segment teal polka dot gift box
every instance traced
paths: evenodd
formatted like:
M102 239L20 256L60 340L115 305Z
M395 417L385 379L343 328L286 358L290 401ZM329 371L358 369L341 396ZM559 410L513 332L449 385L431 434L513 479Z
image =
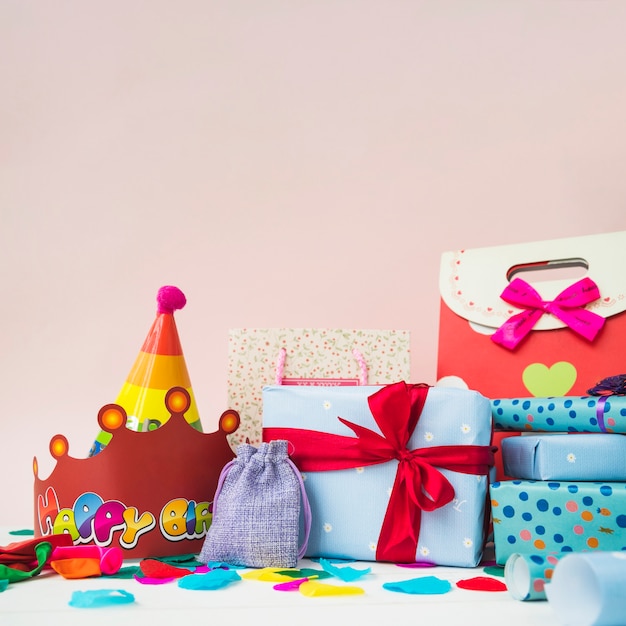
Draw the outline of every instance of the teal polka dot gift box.
M492 483L490 489L496 562L503 566L511 554L540 554L594 551L613 551L626 550L626 482L582 482L511 480Z
M491 399L494 428L500 431L594 433L626 433L626 395L604 396L588 396L581 396L507 398Z

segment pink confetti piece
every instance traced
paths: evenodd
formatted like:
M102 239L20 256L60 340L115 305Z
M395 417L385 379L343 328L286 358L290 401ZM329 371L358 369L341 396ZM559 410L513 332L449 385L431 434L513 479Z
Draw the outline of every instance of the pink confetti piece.
M179 579L179 577L172 577L168 578L164 577L151 577L134 575L134 579L141 584L148 585L158 585L167 584Z
M295 579L287 582L275 584L272 589L279 591L295 591L299 590L301 584L308 581L310 579L306 577L305 578Z

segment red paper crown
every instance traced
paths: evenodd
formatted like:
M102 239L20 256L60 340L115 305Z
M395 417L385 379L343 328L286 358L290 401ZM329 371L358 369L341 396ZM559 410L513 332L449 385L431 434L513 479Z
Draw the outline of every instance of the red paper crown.
M33 459L35 535L39 537L69 532L75 544L95 544L101 546L118 546L125 550L125 558L143 558L151 556L167 556L199 552L212 517L212 503L221 470L235 456L226 438L239 428L240 416L235 410L227 410L220 417L218 431L206 434L198 431L186 422L184 415L191 403L190 393L182 387L173 387L165 395L165 404L171 416L160 428L146 432L136 432L126 427L127 412L117 404L104 405L98 413L98 422L101 428L112 435L110 443L97 455L81 459L70 457L68 441L62 434L52 437L49 448L57 463L47 480L39 479L37 457Z

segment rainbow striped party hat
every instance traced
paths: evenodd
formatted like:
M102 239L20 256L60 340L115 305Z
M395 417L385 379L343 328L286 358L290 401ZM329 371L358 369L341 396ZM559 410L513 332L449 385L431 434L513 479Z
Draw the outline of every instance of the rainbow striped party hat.
M124 408L128 416L126 424L131 430L142 431L154 430L166 422L170 416L164 402L165 395L171 387L184 387L191 396L191 403L185 415L185 421L202 433L202 428L174 317L174 311L183 308L187 300L181 290L173 286L165 286L160 288L157 294L157 314L138 355L115 402ZM94 443L90 452L90 456L97 454L109 443L112 434L101 431Z

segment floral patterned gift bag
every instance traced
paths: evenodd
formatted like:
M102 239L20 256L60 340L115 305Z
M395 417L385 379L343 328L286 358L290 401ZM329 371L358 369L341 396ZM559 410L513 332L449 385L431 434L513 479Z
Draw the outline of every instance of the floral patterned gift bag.
M301 328L240 328L229 330L228 367L228 393L227 406L240 414L242 424L230 440L232 446L247 442L256 445L261 441L262 423L262 391L264 386L274 384L312 386L343 386L387 384L410 379L410 333L406 330L311 329Z

